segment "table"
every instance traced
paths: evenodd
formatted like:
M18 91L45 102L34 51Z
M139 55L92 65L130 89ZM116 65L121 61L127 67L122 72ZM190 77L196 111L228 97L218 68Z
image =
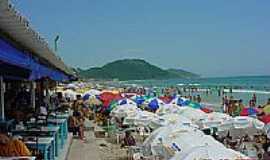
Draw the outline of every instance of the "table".
M62 114L50 115L49 117L57 118L62 119L68 119L70 115L67 113Z
M68 135L67 120L65 119L49 119L47 120L49 127L54 126L59 126L60 128L60 135L59 133L61 140L61 148L63 148L65 143L66 138L67 140Z
M37 157L27 156L18 156L14 157L0 157L0 160L14 160L18 159L31 160L35 160L36 158Z
M36 141L24 141L24 142L27 146L31 148L35 148L39 150L43 153L44 157L44 160L54 160L54 156L53 151L54 150L53 139L52 137L39 137L36 143Z
M13 135L30 136L40 136L38 137L45 136L52 136L54 139L53 143L54 147L54 152L53 152L55 156L58 156L59 150L58 143L59 145L59 130L60 128L56 126L52 126L50 127L33 128L32 129L26 130L14 130L12 131Z

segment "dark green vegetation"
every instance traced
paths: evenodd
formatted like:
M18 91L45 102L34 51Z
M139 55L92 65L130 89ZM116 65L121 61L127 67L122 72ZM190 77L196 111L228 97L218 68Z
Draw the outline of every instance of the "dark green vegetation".
M153 65L149 63L144 60L138 59L125 59L121 60L118 60L107 64L101 67L96 67L85 70L80 69L76 69L80 77L84 78L95 79L101 79L106 80L110 79L127 80L134 80L155 79L164 79L185 78L191 78L198 77L198 75L182 70L173 69L165 70Z

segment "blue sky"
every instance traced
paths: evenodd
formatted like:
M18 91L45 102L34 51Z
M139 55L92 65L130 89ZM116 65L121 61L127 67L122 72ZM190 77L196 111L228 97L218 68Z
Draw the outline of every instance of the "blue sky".
M249 75L270 75L270 9L270 0L264 0L184 0L68 0L13 0L15 7L24 15L29 19L33 27L46 37L52 45L54 37L59 34L61 38L59 45L58 55L62 57L66 63L72 66L84 68L96 66L101 66L108 62L119 59L128 58L141 58L150 62L163 68L180 68L195 72L205 76L226 76Z

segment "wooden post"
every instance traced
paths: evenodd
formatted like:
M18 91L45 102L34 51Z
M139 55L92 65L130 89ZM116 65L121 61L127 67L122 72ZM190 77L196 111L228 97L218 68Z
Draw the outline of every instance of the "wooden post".
M5 119L4 103L4 94L5 90L4 81L2 76L0 76L0 84L1 92L0 93L1 93L0 97L1 111L1 120L4 121Z

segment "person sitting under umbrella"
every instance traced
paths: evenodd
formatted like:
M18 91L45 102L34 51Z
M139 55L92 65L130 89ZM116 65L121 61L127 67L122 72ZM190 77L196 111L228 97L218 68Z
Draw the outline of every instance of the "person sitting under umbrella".
M7 136L7 133L3 132L1 133L0 134L0 156L6 157L23 156L31 156L31 154L29 150L25 144L21 141Z
M130 131L126 131L125 133L125 137L124 137L122 146L135 146L136 144L135 138L132 136Z

